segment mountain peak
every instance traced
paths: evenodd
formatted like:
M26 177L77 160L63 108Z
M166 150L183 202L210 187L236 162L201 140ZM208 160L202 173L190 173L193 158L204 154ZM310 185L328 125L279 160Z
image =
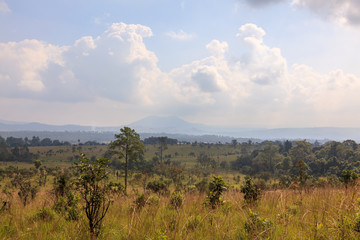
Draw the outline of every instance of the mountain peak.
M149 116L137 121L130 124L127 126L134 128L139 132L156 132L179 133L187 133L191 132L199 133L203 132L198 128L201 128L201 124L196 124L190 123L178 117L174 116L168 116L164 117L158 116Z

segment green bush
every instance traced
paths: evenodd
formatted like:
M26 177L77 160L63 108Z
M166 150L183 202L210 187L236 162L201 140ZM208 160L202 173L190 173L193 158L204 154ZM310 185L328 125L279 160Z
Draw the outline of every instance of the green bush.
M210 206L214 209L219 205L223 204L224 202L222 198L223 192L225 192L227 190L227 186L223 180L221 176L212 175L213 180L209 183L209 193L208 195L205 203Z
M179 209L182 206L183 202L183 197L181 193L181 192L176 191L175 193L174 191L171 197L170 201L171 207L172 205L175 209Z
M260 217L255 213L253 213L250 209L250 214L248 218L244 224L244 229L249 239L259 239L259 237L266 237L268 234L273 224L270 220Z
M43 208L41 209L35 214L33 218L34 218L34 220L50 221L54 219L54 212L49 208Z
M146 202L146 199L144 194L139 195L137 198L136 198L134 202L136 209L141 209L145 206Z
M53 208L56 212L61 213L65 215L66 220L73 220L75 221L79 219L80 215L79 205L78 203L80 199L79 195L75 195L72 191L69 191L66 196L62 197L59 197L55 204Z
M155 193L163 194L168 192L168 190L166 182L160 179L155 179L157 180L152 181L147 184L147 189L149 189Z
M250 177L246 177L245 180L245 186L244 184L241 188L241 192L244 193L244 197L245 201L249 203L253 203L257 201L261 196L261 192L260 187L259 189L255 183L254 185L254 183Z
M201 181L195 184L196 189L201 193L203 193L207 191L208 189L208 182L206 178L203 178Z
M353 226L353 230L360 233L360 214L357 214L357 215L354 221Z

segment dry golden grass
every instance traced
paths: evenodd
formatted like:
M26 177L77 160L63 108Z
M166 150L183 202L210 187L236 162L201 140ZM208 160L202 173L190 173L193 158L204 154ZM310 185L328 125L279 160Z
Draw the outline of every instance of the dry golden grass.
M115 197L108 213L103 223L102 233L99 239L359 239L360 235L354 229L360 209L358 188L326 188L310 189L306 191L290 190L265 191L259 203L252 205L245 204L242 193L234 190L227 192L223 197L228 202L214 210L204 206L205 195L197 193L185 193L182 207L176 211L170 204L170 196L162 196L151 194L146 197L146 205L140 209L136 208L134 202L137 196L130 191L129 197ZM24 207L19 200L15 192L12 198L10 209L0 212L0 239L89 239L86 222L84 215L77 221L68 221L61 215L52 210L54 200L48 188L43 189L31 203ZM38 214L44 210L46 214Z

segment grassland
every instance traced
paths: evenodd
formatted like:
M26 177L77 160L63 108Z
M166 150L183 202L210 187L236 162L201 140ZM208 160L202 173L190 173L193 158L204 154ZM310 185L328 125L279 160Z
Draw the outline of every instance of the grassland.
M301 192L293 190L267 191L256 205L249 205L243 201L243 195L236 191L230 191L225 194L226 204L215 209L208 208L203 203L206 195L195 193L185 193L183 205L178 211L170 205L170 197L150 194L146 199L146 205L140 209L136 208L135 201L137 194L131 194L127 197L115 197L103 224L102 234L99 239L359 239L360 235L355 230L359 221L359 196L357 187L351 189L323 188L314 189L309 192ZM89 239L86 221L83 215L78 221L67 221L64 216L52 210L53 200L50 193L44 189L38 195L35 200L25 207L20 204L15 195L10 209L1 213L0 228L0 239Z
M112 195L112 201L110 209L103 222L102 231L98 239L285 239L360 239L360 201L359 186L355 185L347 188L341 186L309 187L303 189L295 188L291 189L263 190L261 199L257 202L250 204L244 201L244 197L240 190L240 185L243 181L244 177L237 172L218 170L212 172L221 176L229 186L229 190L224 194L225 203L214 209L205 205L206 193L201 193L195 189L187 189L182 192L183 200L182 206L176 210L171 204L171 193L176 189L172 184L169 188L170 192L163 194L156 194L149 191L145 192L145 206L139 206L135 201L144 191L137 183L133 174L127 196L123 195ZM53 176L49 176L45 186L40 186L38 195L24 207L18 196L18 188L5 188L10 183L11 177L2 178L1 185L0 201L6 201L7 205L2 207L0 213L0 239L90 239L86 217L80 208L81 214L79 220L68 220L65 214L55 211L54 206L56 201L53 191ZM196 183L204 177L196 176L191 176L190 172L196 164L196 156L202 152L206 153L219 161L233 161L240 153L241 149L230 146L174 145L167 148L163 155L171 155L171 161L178 161L185 167L183 183L189 181L190 176ZM29 150L37 154L43 166L65 168L71 166L79 150L90 156L101 157L106 151L108 146L83 146L79 149L68 146L59 147L33 147ZM145 159L150 161L155 155L158 146L146 146ZM1 163L0 169L11 165L21 168L34 168L34 164L26 163ZM123 181L111 173L111 181ZM159 177L154 175L147 180L149 181ZM33 182L37 180L38 176L34 175ZM84 204L80 201L80 207Z

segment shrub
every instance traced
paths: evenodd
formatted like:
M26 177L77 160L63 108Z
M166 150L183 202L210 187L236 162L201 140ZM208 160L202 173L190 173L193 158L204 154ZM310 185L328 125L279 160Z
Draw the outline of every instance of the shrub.
M253 213L250 209L250 213L249 217L244 224L244 228L247 235L248 235L249 239L260 239L257 237L264 237L268 234L270 229L273 224L270 220L260 217L255 213Z
M212 175L213 180L209 183L209 193L208 195L205 203L210 206L214 209L219 205L223 204L224 202L222 198L223 192L227 190L227 186L223 180L221 176Z
M195 184L196 189L201 193L206 192L208 189L208 182L204 177L201 181Z
M63 197L64 197L69 190L70 190L71 184L70 179L70 175L68 171L62 171L54 180L54 188L53 190L56 198Z
M18 195L22 202L25 207L29 201L35 198L38 191L38 189L37 187L32 185L30 181L31 180L25 180L21 175L17 175L13 180L13 183L14 185L19 187Z
M152 181L147 184L147 189L149 189L155 193L163 194L167 192L168 192L168 190L166 182L160 179L155 179L157 180Z
M199 215L195 216L191 216L187 221L186 226L187 230L195 230L201 223L201 216Z
M172 197L171 195L170 203L175 209L179 209L182 205L183 201L183 197L181 193L182 192L175 191L177 192L173 192Z
M141 209L145 206L146 202L146 199L144 194L139 195L137 198L136 198L134 202L136 209Z
M110 206L109 191L108 185L106 183L108 173L107 168L109 160L105 158L100 158L93 161L89 160L84 154L81 154L80 162L75 164L76 169L78 174L78 177L75 183L79 192L85 203L84 209L88 220L90 235L93 237L97 237L100 233L102 222Z
M66 220L78 220L80 216L80 213L78 203L80 199L79 195L75 195L72 191L69 191L66 196L57 198L57 201L54 206L54 210L65 215Z
M250 177L246 177L245 180L245 186L244 184L241 188L241 192L244 193L244 197L245 201L249 203L253 203L260 199L261 195L261 190L254 183Z
M34 218L34 220L50 221L53 220L54 216L54 212L49 208L43 208L41 209L35 214L33 218Z
M346 189L350 184L355 184L356 181L359 177L357 173L351 170L343 170L341 174L341 180L345 185Z
M360 233L360 214L357 214L357 215L354 221L353 226L353 230Z
M123 195L125 195L125 190L124 186L120 183L109 182L108 186L110 193L118 196Z

